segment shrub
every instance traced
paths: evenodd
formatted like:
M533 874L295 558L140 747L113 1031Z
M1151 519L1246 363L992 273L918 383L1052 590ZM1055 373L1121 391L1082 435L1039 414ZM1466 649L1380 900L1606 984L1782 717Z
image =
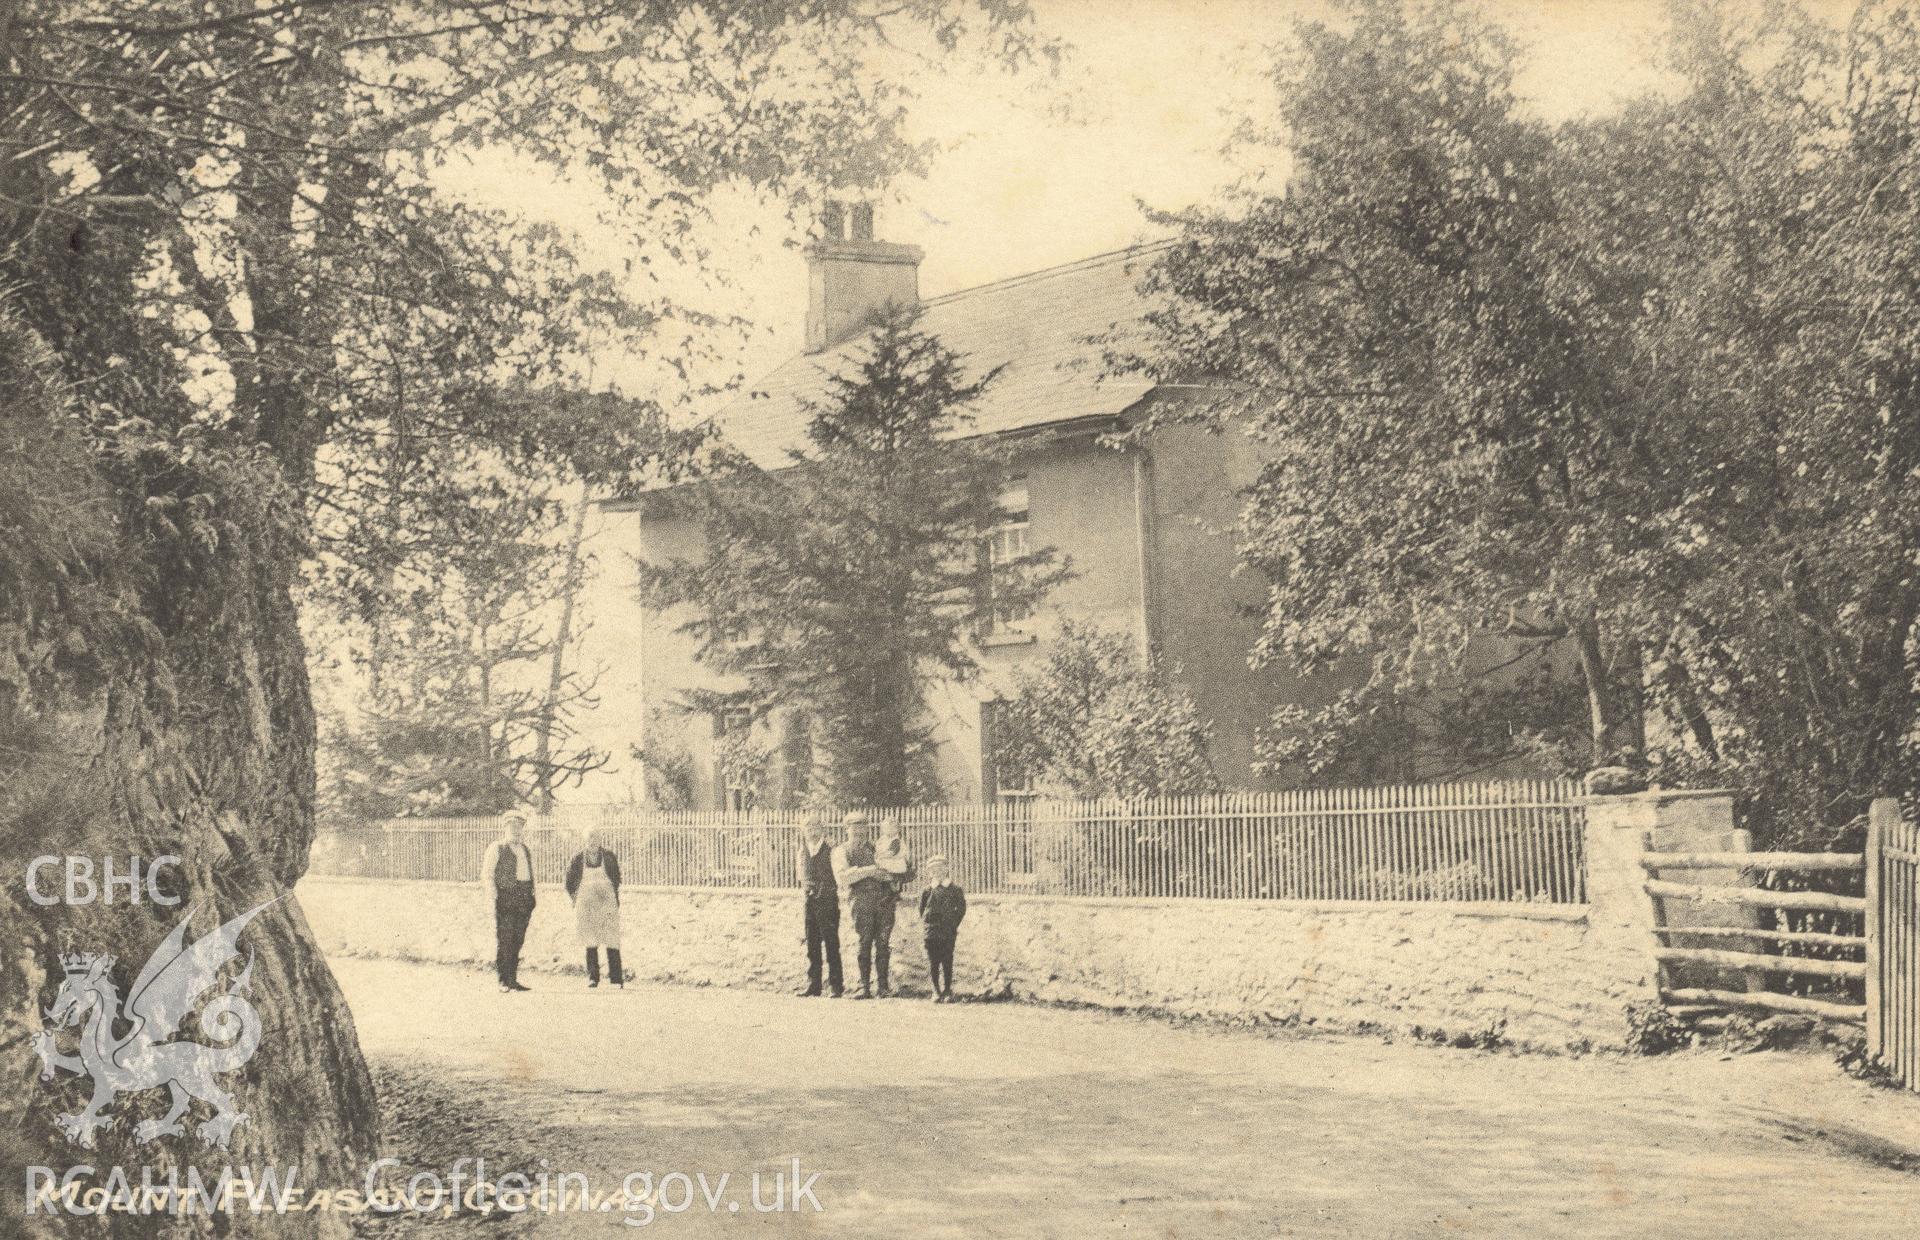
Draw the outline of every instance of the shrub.
M1690 1036L1682 1023L1657 1001L1641 1001L1628 1004L1625 1011L1627 1030L1626 1044L1629 1050L1640 1055L1659 1055L1688 1045Z
M1210 730L1189 697L1155 653L1143 658L1131 639L1122 634L1063 619L1052 640L1044 664L1016 675L1014 696L1002 707L996 757L1007 769L1021 771L1043 788L1082 798L1127 798L1184 795L1217 791L1220 785L1210 757Z

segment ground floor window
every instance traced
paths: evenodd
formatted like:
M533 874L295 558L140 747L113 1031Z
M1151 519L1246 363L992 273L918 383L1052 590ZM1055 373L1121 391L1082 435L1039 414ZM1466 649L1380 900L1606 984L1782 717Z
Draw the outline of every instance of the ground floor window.
M998 700L981 703L982 800L1000 809L996 819L1000 825L1000 862L1007 877L1017 879L1034 874L1036 861L1030 807L1037 796L1030 772L1006 752L1004 720L1005 703Z

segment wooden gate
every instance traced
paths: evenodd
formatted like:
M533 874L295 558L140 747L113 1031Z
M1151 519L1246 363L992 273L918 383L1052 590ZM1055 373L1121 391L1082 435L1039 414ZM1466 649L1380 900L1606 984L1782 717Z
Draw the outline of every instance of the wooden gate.
M1707 884L1654 877L1644 884L1655 905L1661 996L1669 1004L1808 1015L1856 1024L1867 1021L1868 1009L1858 996L1869 965L1849 956L1867 950L1867 932L1851 928L1869 914L1863 895L1745 885L1759 871L1790 875L1840 874L1840 884L1860 889L1863 853L1721 852L1647 852L1641 864L1654 875L1694 874L1721 879ZM1704 911L1678 921L1672 916L1671 903L1684 902Z
M1865 861L1866 931L1866 1033L1868 1049L1903 1086L1920 1091L1920 825L1904 820L1896 800L1882 798L1871 806Z

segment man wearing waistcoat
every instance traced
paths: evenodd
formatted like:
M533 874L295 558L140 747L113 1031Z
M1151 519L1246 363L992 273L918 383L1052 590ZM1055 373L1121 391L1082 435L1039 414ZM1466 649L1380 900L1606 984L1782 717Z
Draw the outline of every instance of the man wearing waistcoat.
M530 990L517 979L519 956L535 902L532 858L524 839L526 816L521 810L510 810L503 816L505 835L487 848L479 874L484 889L491 895L496 931L496 969L500 990L504 993Z
M892 911L893 889L890 875L876 864L876 849L868 837L869 827L867 816L856 812L845 817L846 842L832 850L832 865L837 884L847 891L859 944L860 987L855 999L873 998L872 985L876 971L880 995L888 995L889 945L883 929Z
M811 815L805 820L803 842L797 851L796 872L804 893L805 936L808 961L808 984L801 993L804 998L822 995L822 962L824 954L828 984L834 997L842 997L844 985L839 938L840 907L833 865L833 848L818 815Z

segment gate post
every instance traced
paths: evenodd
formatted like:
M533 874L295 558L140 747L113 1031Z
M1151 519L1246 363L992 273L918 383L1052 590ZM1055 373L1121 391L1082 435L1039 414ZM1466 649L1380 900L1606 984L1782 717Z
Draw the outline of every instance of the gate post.
M1659 790L1617 795L1584 796L1590 929L1622 965L1617 976L1628 998L1660 998L1660 967L1656 952L1662 941L1655 929L1661 924L1654 897L1646 892L1646 882L1655 877L1641 862L1650 848L1745 850L1743 833L1735 831L1732 793L1725 790Z
M1585 842L1589 931L1617 963L1613 971L1623 1001L1659 998L1653 898L1643 889L1647 876L1640 861L1646 850L1646 837L1657 821L1654 804L1639 795L1582 797L1585 813Z
M1873 800L1870 807L1864 857L1864 886L1865 908L1863 917L1865 942L1865 1034L1869 1059L1883 1056L1885 1037L1881 983L1881 946L1886 928L1880 889L1882 864L1881 851L1900 813L1899 803L1890 797Z

